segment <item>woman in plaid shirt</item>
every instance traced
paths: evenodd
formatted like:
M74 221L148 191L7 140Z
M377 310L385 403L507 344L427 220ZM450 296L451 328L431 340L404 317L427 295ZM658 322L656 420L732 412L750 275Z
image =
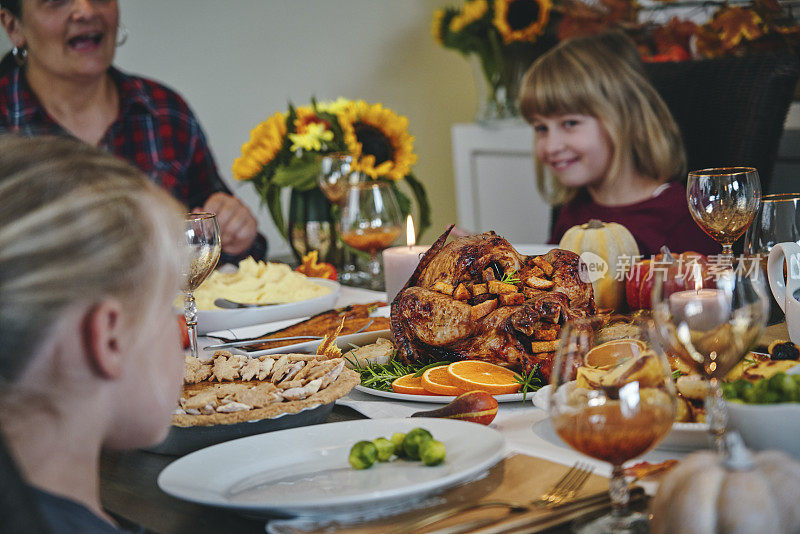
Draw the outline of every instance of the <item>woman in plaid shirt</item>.
M106 150L134 164L191 210L216 212L222 234L224 261L234 261L250 255L260 259L266 256L266 240L257 233L257 222L246 206L232 194L220 177L200 125L184 100L175 92L153 81L123 73L111 66L118 40L119 12L117 0L0 0L0 19L14 47L0 64L0 130L27 136L70 136Z

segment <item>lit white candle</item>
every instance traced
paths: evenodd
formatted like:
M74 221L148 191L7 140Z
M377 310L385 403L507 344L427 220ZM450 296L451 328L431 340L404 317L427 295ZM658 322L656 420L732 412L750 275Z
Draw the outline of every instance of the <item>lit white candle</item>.
M685 324L691 331L706 332L712 330L727 322L730 310L730 299L724 291L717 289L709 289L680 291L669 296L670 311L676 325Z
M383 251L383 261L388 302L390 303L407 282L418 265L421 257L427 251L429 247L419 246L414 246L415 240L415 235L413 221L410 214L407 219L407 246L402 246L389 248Z

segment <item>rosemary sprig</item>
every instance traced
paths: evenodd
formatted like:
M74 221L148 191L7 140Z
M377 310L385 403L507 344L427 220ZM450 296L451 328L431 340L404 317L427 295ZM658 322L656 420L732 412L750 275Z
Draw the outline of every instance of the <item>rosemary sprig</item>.
M686 374L681 371L676 369L672 373L672 377L673 381L675 381L681 376L685 375Z
M518 270L510 273L504 273L504 274L500 281L501 283L512 284L517 284L522 281L516 277Z
M392 382L398 378L413 373L415 377L420 376L429 368L448 364L451 362L443 361L425 365L419 364L405 365L393 359L386 364L370 363L365 366L359 365L357 361L354 361L346 356L342 356L353 366L353 369L361 375L361 386L382 391L392 392Z
M521 374L515 375L515 379L519 384L520 382L523 395L522 403L525 402L528 392L534 392L539 390L543 386L541 378L538 374L539 368L539 364L536 364L529 372Z

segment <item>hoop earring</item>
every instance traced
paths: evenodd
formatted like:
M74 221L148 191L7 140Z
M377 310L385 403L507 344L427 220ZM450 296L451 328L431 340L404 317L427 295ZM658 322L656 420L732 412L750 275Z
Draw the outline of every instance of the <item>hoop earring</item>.
M21 67L25 65L27 58L27 50L24 46L20 47L14 46L12 50L12 55L17 65Z
M118 26L118 33L116 45L118 47L124 45L128 38L129 34L127 29L124 24L120 23Z

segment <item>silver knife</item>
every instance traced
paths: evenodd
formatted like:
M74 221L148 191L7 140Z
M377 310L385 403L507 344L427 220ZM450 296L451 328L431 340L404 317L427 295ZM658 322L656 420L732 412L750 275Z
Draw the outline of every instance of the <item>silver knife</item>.
M248 340L231 342L204 347L204 350L210 351L211 350L219 350L229 348L243 347L253 345L259 345L270 342L279 341L310 340L320 340L324 338L321 336L289 336L291 337L273 338L266 338L255 340Z
M217 350L263 344L278 341L311 340L322 340L324 336L288 336L290 337L272 338L267 338L251 339L225 343L204 347L205 351ZM372 319L357 331L347 335L350 335L360 333L370 327L374 321L374 319Z

